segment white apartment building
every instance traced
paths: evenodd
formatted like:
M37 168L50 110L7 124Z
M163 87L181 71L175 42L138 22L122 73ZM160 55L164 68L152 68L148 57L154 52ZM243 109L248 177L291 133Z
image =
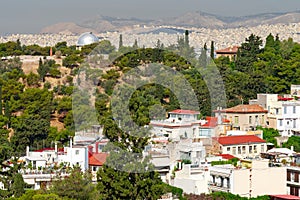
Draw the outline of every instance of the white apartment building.
M176 187L183 189L184 193L190 194L190 193L199 195L202 193L209 193L208 189L209 173L207 170L200 168L195 168L188 164L189 165L183 165L182 169L176 172L175 173L174 184L172 184Z
M286 194L286 178L287 172L285 167L268 167L269 161L267 160L252 160L252 168L236 168L231 165L221 165L213 166L209 168L210 173L209 190L211 192L219 191L228 192L239 195L243 197L254 197L266 195Z
M277 94L258 94L256 100L249 101L256 104L256 103L268 110L267 121L267 126L279 130L280 136L289 137L300 133L300 101L294 99L291 95L286 95L286 97L282 97Z
M150 124L148 124L152 127L151 131L154 137L165 137L174 141L178 141L182 138L196 138L199 133L199 127L203 124L205 124L205 120L198 120L198 115L201 113L197 111L187 110L175 110L168 113L169 117L168 119L162 120L151 120Z

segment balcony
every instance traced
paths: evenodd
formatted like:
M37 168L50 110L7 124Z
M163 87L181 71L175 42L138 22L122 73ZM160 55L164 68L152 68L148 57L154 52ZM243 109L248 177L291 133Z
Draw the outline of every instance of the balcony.
M230 192L230 185L223 186L221 183L218 183L209 181L208 185L209 191L217 191L226 192Z

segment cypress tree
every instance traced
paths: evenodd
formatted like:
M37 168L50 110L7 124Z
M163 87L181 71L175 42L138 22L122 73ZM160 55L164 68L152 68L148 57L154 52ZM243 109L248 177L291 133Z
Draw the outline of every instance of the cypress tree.
M187 29L185 32L185 39L184 43L185 41L185 45L188 49L189 45L189 32Z
M119 50L122 46L123 48L123 45L122 34L120 34L119 39Z
M211 59L214 59L214 41L211 41L211 49L210 53Z

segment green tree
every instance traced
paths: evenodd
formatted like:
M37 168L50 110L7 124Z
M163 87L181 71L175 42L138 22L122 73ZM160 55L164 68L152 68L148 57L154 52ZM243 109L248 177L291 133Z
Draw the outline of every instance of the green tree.
M214 59L215 48L214 47L214 41L211 41L211 45L210 54L211 59Z
M239 55L237 58L236 65L236 69L242 72L252 73L254 70L253 66L254 62L258 61L258 53L259 55L262 51L261 47L262 43L262 41L260 37L253 34L251 34L245 41L241 46L239 49L240 51Z
M14 196L14 197L18 197L22 196L25 192L24 188L25 188L26 185L21 174L17 173L15 175L14 173L12 185L11 188L11 190Z
M3 113L2 99L2 86L0 83L0 115L4 114Z
M83 200L94 199L98 196L95 196L96 194L94 185L92 183L91 176L88 172L84 173L79 169L78 168L74 168L69 176L58 180L53 182L51 189L50 187L50 192L59 196L60 197L65 198Z
M291 136L286 143L285 142L282 146L286 148L291 148L292 146L294 147L294 151L299 152L300 150L300 137L298 136Z
M123 46L123 43L122 34L120 34L119 39L119 48L120 50Z

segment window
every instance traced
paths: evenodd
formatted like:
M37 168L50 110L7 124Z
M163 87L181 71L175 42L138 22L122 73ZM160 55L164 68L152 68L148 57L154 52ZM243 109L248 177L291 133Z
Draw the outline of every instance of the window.
M237 124L239 123L239 118L240 117L236 116L234 118L234 123Z
M282 125L283 120L281 119L279 119L279 126L283 126Z
M299 173L295 172L294 176L295 174L294 178L294 181L298 183L299 183Z
M227 147L227 152L230 152L230 147Z
M92 171L96 172L97 171L97 167L95 166L94 165Z
M280 114L279 113L279 109L277 107L276 109L276 115Z
M237 154L236 153L236 147L233 147L233 155Z
M293 106L293 112L295 115L296 111L296 106Z
M241 147L239 145L238 150L238 154L241 154Z
M296 119L294 119L293 122L293 128L296 128Z
M284 114L287 114L287 107L285 105L284 110Z
M249 146L249 153L252 153L252 146Z
M258 115L256 115L255 118L255 123L258 124Z
M254 145L254 153L257 153L257 145Z
M249 116L249 124L252 124L252 116Z
M289 170L287 173L287 181L291 181L291 172Z
M263 114L262 117L261 122L263 126L265 122L264 121L265 116Z
M199 158L201 158L201 151L197 151L196 153L196 157Z
M264 153L264 145L261 145L261 153Z
M242 153L245 154L246 152L246 147L244 146L242 146Z
M79 155L79 150L76 150L75 153L77 155Z

